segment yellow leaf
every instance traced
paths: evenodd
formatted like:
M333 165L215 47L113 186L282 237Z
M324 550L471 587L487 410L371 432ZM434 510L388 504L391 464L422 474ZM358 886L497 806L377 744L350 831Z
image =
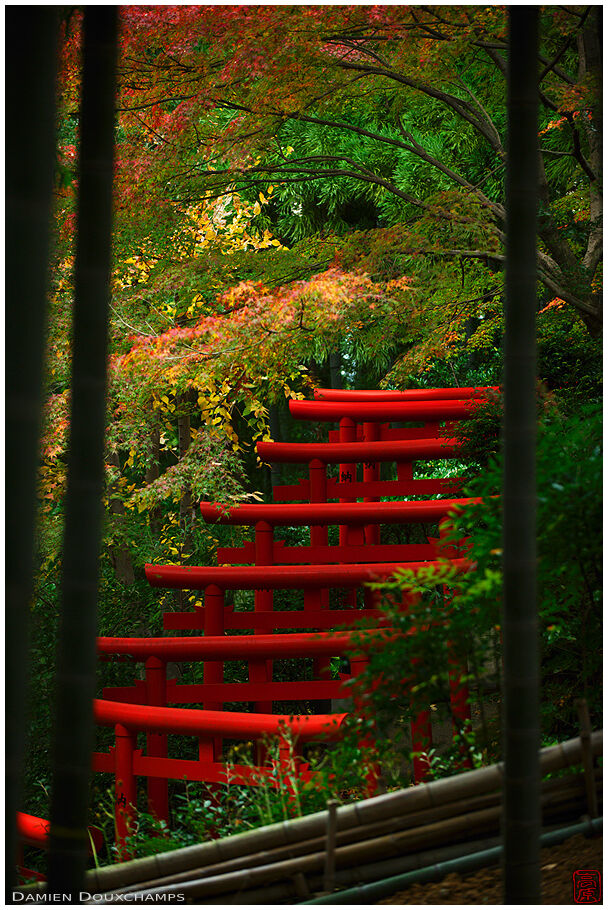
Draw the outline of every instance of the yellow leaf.
M254 215L259 215L261 211L261 207L259 203L260 202L256 202L253 207L253 211Z

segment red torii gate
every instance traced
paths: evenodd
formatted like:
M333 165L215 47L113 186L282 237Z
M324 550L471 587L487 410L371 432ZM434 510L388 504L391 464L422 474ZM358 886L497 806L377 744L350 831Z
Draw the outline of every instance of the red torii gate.
M255 542L250 542L241 547L219 548L218 560L222 562L249 562L257 565L288 564L307 562L321 564L337 562L352 563L363 561L394 561L433 560L440 556L458 556L452 549L439 549L436 539L424 544L394 544L382 545L379 541L379 525L430 522L440 522L459 506L470 502L465 499L447 499L415 502L344 502L334 503L320 502L301 504L253 504L226 506L214 503L200 503L200 510L206 521L226 524L255 525ZM275 525L292 526L311 526L310 546L289 547L274 539ZM327 528L328 524L339 524L340 533L338 546L328 546ZM259 592L256 596L256 609L272 609L272 596ZM368 597L365 606L372 607L372 598Z
M168 817L167 779L174 776L219 782L226 770L221 761L221 738L246 731L249 737L284 729L285 717L268 713L274 700L281 701L298 691L301 698L335 697L342 692L342 679L330 680L322 671L320 679L282 683L272 681L272 658L301 654L313 658L317 670L353 643L348 633L306 632L268 634L280 629L329 629L337 623L379 614L369 597L365 609L329 609L329 588L353 589L368 580L389 578L399 566L415 569L437 563L437 539L421 545L381 546L378 532L380 524L446 520L448 513L471 500L455 499L391 503L374 501L378 496L457 492L459 480L413 480L412 462L423 459L458 458L459 446L451 434L456 422L474 413L484 389L452 390L412 390L412 394L373 391L337 393L334 400L290 401L291 413L303 420L340 421L340 431L330 431L330 443L317 444L258 443L258 453L262 459L309 464L309 478L295 487L275 488L274 495L283 500L293 491L307 503L227 506L202 502L200 511L206 520L229 524L253 524L256 541L241 548L221 548L217 558L256 564L207 567L146 566L146 575L151 585L205 591L204 606L188 613L165 613L164 628L201 630L205 638L169 639L100 639L99 650L106 658L140 660L146 664L146 678L131 686L106 689L96 708L98 723L117 725L116 747L106 754L95 754L95 769L114 772L117 781L127 781L118 798L127 806L137 774L148 777L149 803L161 817ZM166 736L168 731L199 736L199 759L184 769L166 754ZM204 661L203 684L181 685L166 678L166 661L180 658ZM274 526L311 526L311 546L289 548L274 540ZM295 587L304 590L304 610L279 612L272 609L272 590ZM255 590L254 613L237 611L223 603L226 589ZM223 677L223 663L238 656L248 660L248 683L225 683ZM428 711L412 721L413 750L421 750L432 741ZM468 714L466 691L451 672L452 711L462 719ZM336 715L310 716L306 732L327 739L327 721L336 723ZM237 698L256 702L257 715L214 710ZM397 463L397 481L379 481L379 463ZM237 770L243 781L253 783L258 772L269 774L261 765ZM341 526L339 547L328 547L327 526L332 523ZM146 731L149 754L135 749L135 730ZM364 463L362 482L343 476L358 463ZM200 709L173 708L169 704L183 704L185 697L204 706ZM340 480L326 476L327 464L340 464ZM423 422L423 427L390 427L390 421ZM451 558L458 571L467 571L470 563L464 558ZM415 781L423 778L427 766L415 759ZM352 658L351 675L358 673L367 658ZM225 636L228 630L254 630L254 635ZM120 822L123 841L128 827L128 812ZM289 729L302 737L297 715ZM443 554L447 557L459 556L454 547ZM318 390L321 399L330 390Z
M347 418L359 422L373 422L402 421L439 423L466 419L472 415L479 405L479 401L474 399L452 400L389 401L383 400L328 401L324 400L302 400L290 399L289 404L290 413L297 419L330 422Z
M432 494L455 495L460 491L461 482L460 478L440 479L413 479L413 463L420 460L458 459L461 447L456 439L435 437L421 439L398 439L352 442L308 443L258 442L256 447L260 459L270 463L309 463L309 476L296 484L275 486L273 492L274 500L307 499L311 502L322 502L333 499L340 499L347 493L350 498L363 497L364 501L373 501L382 496L395 496ZM397 480L380 480L378 464L392 462L397 464ZM339 478L327 477L327 466L331 464L340 464ZM357 481L355 465L363 463L363 481Z
M317 388L313 391L315 400L336 401L354 401L381 402L404 401L454 400L482 399L487 397L488 392L499 392L499 387L453 387L449 388L395 390L350 390Z
M210 567L145 565L146 578L152 586L186 590L205 590L204 606L196 606L190 611L164 613L164 630L201 630L207 635L220 635L227 631L252 630L262 634L281 629L312 628L328 630L353 620L352 609L330 609L322 603L319 592L332 588L351 588L360 586L367 581L383 580L393 575L396 568L403 568L415 571L424 566L432 565L433 561L401 562L395 563L296 565L220 566ZM301 589L304 595L304 609L300 611L275 611L269 604L258 599L258 607L254 612L238 611L225 603L224 597L226 590L250 590L265 593L284 589ZM376 608L357 609L356 619L380 616ZM467 571L471 564L464 558L449 560L459 571Z
M171 628L195 628L203 630L206 637L199 641L220 643L206 650L209 657L229 639L221 637L226 629L254 629L254 637L237 637L236 648L252 649L249 658L249 678L257 683L247 691L224 685L223 694L249 695L257 698L288 697L292 694L289 684L271 682L271 649L265 659L260 659L254 642L273 639L262 632L279 628L315 627L326 629L353 620L353 609L331 610L320 605L320 590L391 578L397 569L417 570L438 563L426 562L409 563L296 566L229 566L213 567L145 566L146 577L153 586L191 590L205 590L204 607L197 607L192 613L165 613L165 626L172 620ZM262 594L269 595L274 589L304 589L304 611L275 612L264 604L253 612L235 612L224 604L225 589L258 590L263 585ZM289 653L282 653L283 642L291 648L291 641L315 643L307 653L314 658L320 680L294 684L293 689L299 688L301 697L318 698L340 698L339 685L322 676L325 662L320 661L322 632L295 635L283 634L273 637L280 657L288 657ZM429 711L422 711L411 722L413 751L418 754L426 751L432 742ZM468 720L467 692L459 680L459 669L451 670L451 699L455 722ZM471 562L464 557L440 561L442 565L449 564L460 574L470 570ZM221 684L223 676L222 663L205 666L205 678ZM350 657L351 672L343 679L359 675L366 665L366 660ZM414 758L414 776L416 781L423 779L428 767L422 760ZM382 616L377 609L358 609L354 615L359 619ZM131 690L104 690L105 696L134 698ZM273 707L269 701L258 701L257 710L271 711ZM198 699L204 692L190 687L189 694ZM404 595L404 610L408 609L409 599ZM144 691L144 683L135 683Z
M290 413L297 419L326 422L339 421L339 429L328 432L330 443L346 443L400 440L416 440L450 436L456 423L471 416L479 405L479 401L471 398L448 400L402 400L354 399L333 401L317 400L313 401L289 400ZM377 461L364 464L362 482L357 482L355 463L340 461L338 482L331 491L341 488L340 502L351 502L360 496L370 499L385 495L416 495L426 490L452 495L459 490L459 480L428 483L413 479L411 459L402 469L392 490L386 489L386 482L379 481L379 469ZM422 427L397 428L388 426L391 421L423 423ZM292 486L284 492L287 496L298 491ZM279 488L276 495L284 498Z
M255 560L258 565L272 565L280 553L282 563L299 562L314 562L318 563L372 561L393 561L417 559L434 559L440 554L434 544L409 544L383 545L371 541L363 529L371 525L440 522L461 506L480 501L465 498L402 502L322 502L304 503L240 504L227 506L216 503L200 503L200 510L204 519L211 523L255 526L256 542L254 547L246 545L240 548L220 548L218 559L224 561L225 556L246 562ZM313 529L333 524L339 525L342 531L339 546L333 547L319 540L311 529L311 545L307 547L275 547L271 530L276 526L309 526Z
M117 842L125 859L125 843L137 805L136 778L142 776L160 779L172 778L200 781L247 783L253 785L271 777L272 769L231 766L229 775L225 765L214 760L214 739L225 735L238 739L259 741L268 736L279 737L279 766L288 769L291 761L291 736L303 742L320 738L325 741L339 738L346 714L302 716L254 714L239 712L160 707L97 699L94 703L95 720L98 725L115 727L115 746L107 753L93 752L93 770L112 773L115 777ZM196 736L199 741L199 760L173 759L156 755L144 755L136 746L136 735L139 730L151 735L165 736L169 733Z
M160 707L189 704L200 704L203 710L222 711L226 703L270 699L275 700L333 698L346 698L341 679L329 683L325 681L265 682L256 679L255 669L259 663L275 657L288 658L341 656L357 646L358 633L301 633L280 635L232 636L214 635L202 637L170 638L98 638L97 649L102 659L128 659L145 664L145 680L135 680L133 685L104 688L103 699L115 702ZM199 753L199 780L217 781L221 764L223 734L219 732ZM169 662L186 660L203 662L203 684L178 684L176 679L167 679L166 667ZM169 822L167 776L156 777L150 774L148 780L149 811ZM249 665L249 682L224 682L224 661L246 659ZM147 756L168 759L166 733L147 733ZM176 758L166 766L173 778L191 771L191 764L182 765ZM266 772L258 773L264 762L263 750L258 747L257 768L248 775L253 783L266 777ZM95 770L108 770L110 760L97 754L95 758ZM368 660L363 651L356 659L354 673L362 672ZM375 630L369 634L369 647L386 634ZM222 733L227 736L235 732L229 721ZM299 747L294 743L297 756Z

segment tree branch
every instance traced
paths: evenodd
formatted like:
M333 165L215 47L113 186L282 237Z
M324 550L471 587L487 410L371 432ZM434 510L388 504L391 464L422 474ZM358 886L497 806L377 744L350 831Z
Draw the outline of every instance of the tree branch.
M463 87L473 102L480 111L487 124L489 129L494 133L495 139L495 148L499 149L499 153L503 159L507 156L502 145L502 141L498 132L490 116L477 97L459 74L458 79L459 84Z
M399 126L403 136L411 143L409 150L432 165L451 179L456 183L472 193L479 199L483 206L489 209L498 218L504 221L505 215L504 207L499 204L492 201L483 193L479 189L439 160L428 153L414 138L411 133L407 132L400 122Z
M474 129L483 136L497 154L501 154L502 144L496 145L495 129L489 130L484 119L480 120L473 106L462 99L442 91L431 86L390 69L344 60L337 63L339 67L369 74L382 76L419 91L442 102L464 120L472 125Z

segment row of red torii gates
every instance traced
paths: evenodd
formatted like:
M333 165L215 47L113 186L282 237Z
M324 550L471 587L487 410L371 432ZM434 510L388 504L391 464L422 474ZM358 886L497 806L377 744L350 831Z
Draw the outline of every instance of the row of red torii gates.
M393 391L315 390L315 401L291 400L290 411L296 419L339 424L322 443L259 442L256 448L262 462L307 464L308 475L295 484L273 487L273 503L228 505L201 502L200 511L206 522L253 527L254 538L242 546L217 549L218 566L145 566L147 580L155 587L204 592L204 600L188 611L164 613L164 631L191 633L150 638L98 638L101 660L127 660L144 665L144 677L127 686L108 688L94 706L96 723L115 728L114 746L93 754L93 770L112 774L115 780L116 826L119 855L128 856L126 843L137 806L137 778L147 778L148 811L169 823L169 779L250 785L277 784L283 768L307 780L313 773L300 752L310 740L331 741L339 738L346 713L273 714L275 703L328 700L353 696L344 683L364 671L370 653L361 646L361 619L381 619L380 594L364 585L366 581L391 578L398 566L413 568L436 563L448 513L469 500L457 497L462 484L457 477L425 479L414 476L414 463L462 457L454 433L457 422L470 417L488 390L482 387ZM386 544L381 541L381 525L440 524L440 536L421 544ZM411 723L415 783L423 779L428 769L425 754L432 742L430 712L424 710ZM471 718L462 666L452 668L450 683L452 716L458 729ZM313 679L274 680L273 661L313 658ZM185 684L167 676L167 665L181 661L203 663L203 682ZM253 765L227 763L224 742L253 741L256 745ZM169 734L197 738L198 759L170 757ZM277 527L310 527L310 544L292 547L274 536ZM273 592L292 588L303 591L303 608L281 610ZM225 671L230 661L247 661L247 682L228 682ZM239 590L254 591L254 610L239 610L227 593ZM462 551L442 545L440 553L464 573L469 565ZM329 660L348 655L349 671L331 678ZM396 479L380 479L382 462L396 464ZM265 744L270 736L279 738L278 758L271 759ZM387 632L368 631L369 648L380 645ZM367 787L373 793L378 769L370 765ZM338 544L329 544L328 526L339 526ZM251 711L226 710L227 705L246 702ZM329 465L338 465L338 476L328 476ZM145 748L138 744L139 733L145 734Z

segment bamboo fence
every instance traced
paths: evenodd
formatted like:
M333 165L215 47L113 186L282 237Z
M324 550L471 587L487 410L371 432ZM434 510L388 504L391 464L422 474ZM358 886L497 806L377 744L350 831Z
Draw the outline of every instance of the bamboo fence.
M498 842L503 774L501 763L418 786L377 796L369 799L194 846L88 871L84 888L95 897L94 903L115 902L119 894L131 894L130 901L143 900L146 895L182 894L198 903L237 903L300 902L315 893L348 886L423 867L431 863L470 853L479 844L488 845ZM600 801L596 793L601 786L601 768L589 773L593 759L602 753L602 731L540 750L542 774L584 765L586 770L543 781L541 801L545 827L578 817L587 810L591 790L596 796L595 812ZM335 843L332 857L328 857L328 825ZM43 890L44 884L22 888L23 894Z

